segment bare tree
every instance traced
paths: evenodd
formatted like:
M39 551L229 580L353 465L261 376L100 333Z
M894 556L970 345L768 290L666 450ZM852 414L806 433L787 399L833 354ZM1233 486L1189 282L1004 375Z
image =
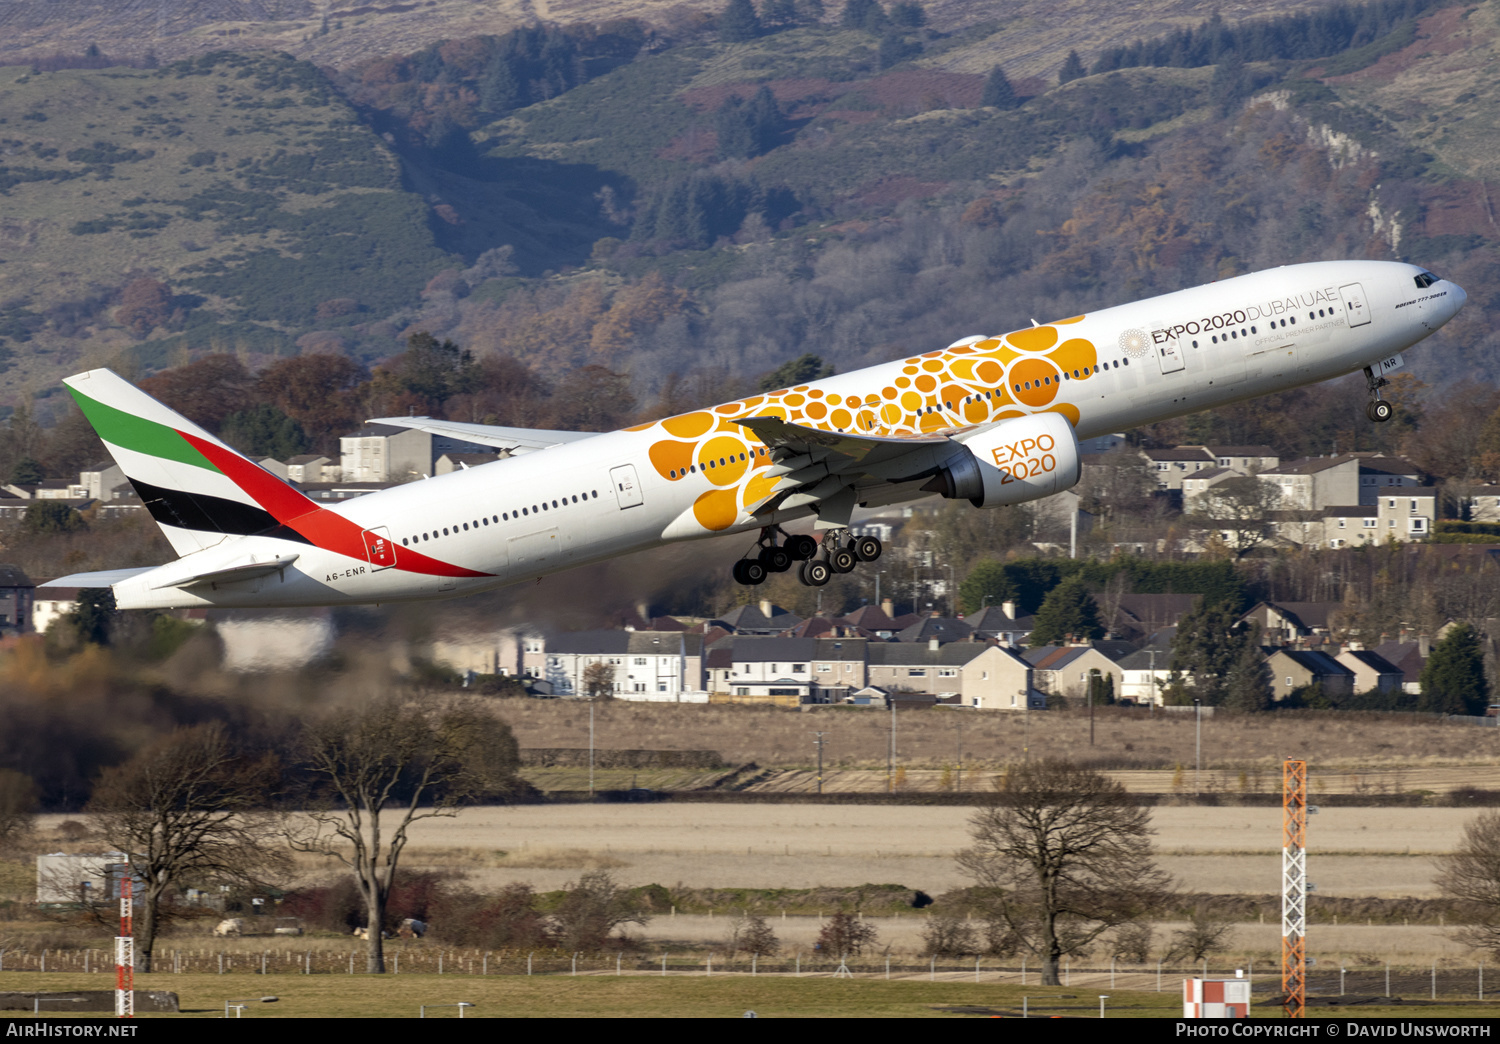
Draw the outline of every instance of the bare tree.
M11 769L0 769L0 852L22 846L32 833L33 825L33 815L36 805L36 787L31 777Z
M1466 825L1463 839L1456 851L1439 859L1436 882L1443 896L1462 902L1470 911L1470 922L1457 930L1457 936L1466 943L1494 955L1500 955L1500 811L1493 810L1482 813Z
M253 760L236 752L222 724L177 729L124 764L104 770L96 784L89 807L97 834L123 854L142 884L135 920L137 969L149 972L163 907L175 888L188 884L233 883L254 885L288 870L285 853L273 846L274 822L254 810L263 806L276 775L274 763Z
M1226 545L1239 559L1272 537L1275 524L1271 516L1280 504L1280 493L1276 485L1251 476L1236 476L1224 480L1208 488L1197 498L1193 520L1196 525L1220 534Z
M818 947L825 955L841 957L857 956L864 950L876 946L878 931L874 926L866 923L858 913L842 911L835 914L821 927L817 942Z
M593 951L602 949L616 928L630 923L645 925L650 918L628 892L619 886L607 870L592 870L582 874L577 882L570 882L564 891L563 899L553 914L559 945L571 951Z
M976 813L972 821L974 846L959 855L960 866L979 884L992 924L991 933L1010 937L1042 959L1044 985L1058 985L1058 965L1064 955L1085 952L1103 932L1139 918L1162 901L1170 882L1152 859L1149 812L1131 802L1123 787L1099 773L1059 761L1028 763L1011 771L993 806Z
M616 671L614 666L604 661L597 661L587 665L583 671L582 682L585 693L590 699L608 699L613 697Z
M1167 960L1182 959L1199 962L1224 948L1224 941L1234 927L1230 922L1217 918L1211 909L1201 903L1192 909L1187 927L1174 933L1167 956Z
M507 725L474 703L441 703L431 697L402 698L388 695L356 710L342 710L308 723L304 735L305 767L319 784L310 812L286 828L293 848L333 855L352 869L369 918L367 973L384 973L382 929L392 883L412 823L425 818L456 815L461 806L488 799L501 799L513 789L519 757L515 741Z

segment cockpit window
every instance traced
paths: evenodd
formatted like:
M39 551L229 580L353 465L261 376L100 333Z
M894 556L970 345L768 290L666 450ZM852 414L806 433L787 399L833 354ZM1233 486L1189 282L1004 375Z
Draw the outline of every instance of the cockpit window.
M1439 278L1429 272L1423 272L1413 278L1418 289L1425 289L1439 281Z

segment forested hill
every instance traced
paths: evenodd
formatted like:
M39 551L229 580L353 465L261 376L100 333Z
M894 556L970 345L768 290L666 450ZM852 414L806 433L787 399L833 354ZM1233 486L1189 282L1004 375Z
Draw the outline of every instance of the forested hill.
M1494 178L1500 1L1378 0L1241 21L1202 13L1122 31L1121 5L1048 5L1057 16L977 21L979 5L731 0L706 12L651 8L652 20L538 22L320 66L286 54L221 49L178 61L122 60L106 47L0 70L0 405L31 401L45 425L67 415L57 378L102 363L141 375L206 356L231 355L252 372L294 355L346 356L392 388L412 367L388 361L418 332L453 342L465 376L422 394L424 408L469 420L521 423L525 405L586 368L649 414L727 397L793 358L811 354L842 370L924 348L1275 265L1339 257L1412 258L1460 281L1472 295L1462 317L1412 357L1401 422L1372 431L1359 389L1311 392L1282 410L1226 411L1146 435L1273 443L1284 455L1329 449L1396 448L1491 386L1499 252L1489 181ZM0 472L25 455L14 429L0 443ZM43 463L62 476L70 462L58 453Z

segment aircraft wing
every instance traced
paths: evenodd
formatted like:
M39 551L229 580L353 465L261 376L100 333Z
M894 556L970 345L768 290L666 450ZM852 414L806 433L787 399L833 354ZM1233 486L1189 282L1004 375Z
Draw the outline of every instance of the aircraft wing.
M592 437L599 433L518 428L436 420L426 417L393 417L373 419L367 423L414 429L506 450L514 456Z
M959 448L948 434L896 437L830 432L794 424L774 416L739 418L734 422L752 431L772 452L773 468L766 473L779 479L771 494L749 508L755 514L812 506L829 525L844 524L864 488L917 479L930 474Z

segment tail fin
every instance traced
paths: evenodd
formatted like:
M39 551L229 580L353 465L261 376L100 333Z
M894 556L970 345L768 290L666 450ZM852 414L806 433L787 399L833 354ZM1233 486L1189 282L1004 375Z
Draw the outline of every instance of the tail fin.
M305 539L283 528L289 521L318 510L318 506L298 491L106 368L65 378L65 385L180 557L219 543L227 537L261 533Z

